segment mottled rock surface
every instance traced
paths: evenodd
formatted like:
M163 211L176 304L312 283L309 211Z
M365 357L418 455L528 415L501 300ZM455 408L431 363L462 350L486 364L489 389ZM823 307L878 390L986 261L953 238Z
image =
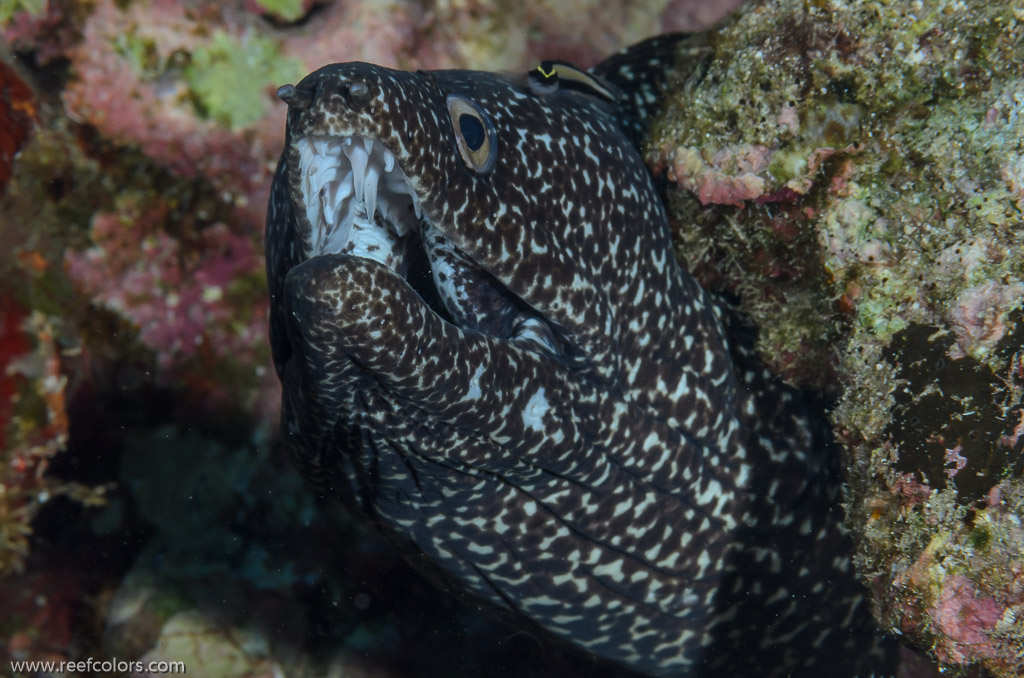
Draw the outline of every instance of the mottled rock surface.
M1024 672L1024 503L1024 438L1024 332L1019 311L1024 294L1023 170L1024 166L1024 10L1016 4L936 0L901 3L779 0L751 7L717 35L705 69L680 86L649 143L649 162L672 182L680 257L711 287L737 294L760 328L760 353L793 381L815 389L831 403L830 418L849 471L848 525L857 538L859 570L874 594L877 619L948 668L981 665L994 675L1009 676Z

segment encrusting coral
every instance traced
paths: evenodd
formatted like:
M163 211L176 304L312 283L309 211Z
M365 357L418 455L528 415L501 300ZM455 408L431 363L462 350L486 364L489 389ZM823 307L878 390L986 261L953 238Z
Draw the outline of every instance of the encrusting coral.
M1024 10L1012 3L992 4L968 0L920 0L910 3L876 3L857 0L775 0L752 6L715 36L706 68L679 87L649 142L649 161L678 187L673 196L680 255L708 285L735 293L760 327L761 355L791 379L836 399L830 413L834 431L846 454L849 482L847 523L858 539L857 563L873 593L878 620L949 668L979 664L999 677L1024 672L1024 575L1022 447L1024 327L1018 310L1024 297L1024 241L1021 169L1024 158Z

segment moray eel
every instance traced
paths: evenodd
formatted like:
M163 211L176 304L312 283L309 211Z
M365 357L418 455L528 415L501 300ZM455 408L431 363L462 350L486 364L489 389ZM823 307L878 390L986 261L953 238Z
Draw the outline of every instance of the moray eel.
M273 181L266 235L273 357L283 386L282 437L292 459L311 484L341 500L405 549L421 568L587 652L651 676L755 676L882 675L892 670L893 647L876 635L841 532L836 473L801 396L769 375L753 355L734 311L708 293L676 262L663 202L637 147L666 77L684 77L706 54L699 37L667 36L642 43L585 71L554 61L525 76L468 71L402 72L364 63L330 64L278 92L289 107L285 147Z

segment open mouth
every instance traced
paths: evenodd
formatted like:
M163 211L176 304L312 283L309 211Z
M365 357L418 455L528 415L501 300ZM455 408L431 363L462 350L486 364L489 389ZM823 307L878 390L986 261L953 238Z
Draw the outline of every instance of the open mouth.
M368 138L313 136L298 140L302 201L310 227L309 257L332 253L343 253L373 259L394 269L404 276L409 242L419 231L418 223L422 213L418 199L392 153Z
M300 196L292 195L309 224L307 243L308 258L326 254L346 254L375 260L397 272L437 314L464 329L472 329L520 344L525 348L551 355L563 355L564 343L543 317L451 243L424 213L420 200L394 155L385 146L366 137L338 137L315 135L297 140Z

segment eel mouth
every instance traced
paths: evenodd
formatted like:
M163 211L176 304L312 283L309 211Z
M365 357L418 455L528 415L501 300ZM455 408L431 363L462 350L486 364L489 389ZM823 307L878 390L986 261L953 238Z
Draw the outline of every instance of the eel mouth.
M422 210L405 174L397 164L394 155L382 145L368 138L313 136L298 140L301 197L303 212L309 224L307 247L308 257L334 253L343 253L373 259L394 269L404 276L409 242L418 231Z
M436 314L464 329L472 329L522 345L527 349L551 355L564 355L566 344L559 332L536 311L454 245L426 214L420 198L393 153L380 142L361 136L343 137L312 135L297 140L299 180L292 183L292 198L307 223L302 238L307 258L329 254L347 254L374 260L397 272Z

